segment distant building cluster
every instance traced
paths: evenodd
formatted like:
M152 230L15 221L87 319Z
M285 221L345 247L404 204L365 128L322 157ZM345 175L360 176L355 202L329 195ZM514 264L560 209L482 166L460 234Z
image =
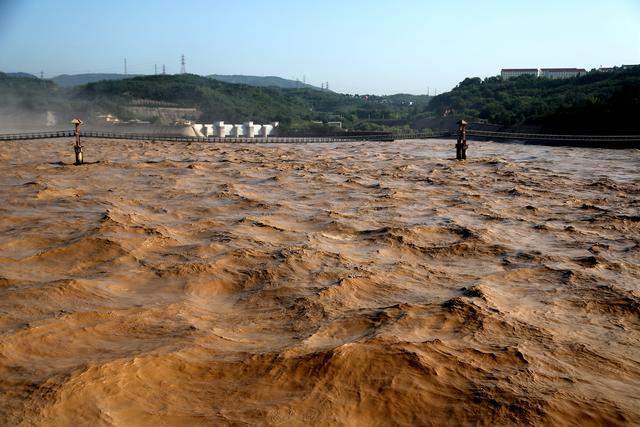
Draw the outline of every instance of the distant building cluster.
M318 125L325 125L331 127L340 128L341 130L342 126L342 122L340 121L329 121L325 122L321 121L315 121L315 120L311 123Z
M505 80L518 77L525 75L553 79L562 79L578 77L586 74L587 70L580 68L506 68L501 70L501 77ZM613 72L621 69L623 70L638 67L640 67L640 65L622 65L615 67L602 67L598 68L598 71L603 72Z
M622 65L618 67L600 67L597 71L604 72L613 72L620 69L625 70L640 67L640 64L634 64L632 65Z
M520 69L502 69L501 73L501 77L506 80L507 79L528 75L538 77L553 79L562 79L578 77L587 73L586 69L580 68L524 68Z
M540 70L536 68L524 68L520 69L501 69L501 77L506 80L507 79L519 77L524 75L528 75L536 77L539 77L540 73Z

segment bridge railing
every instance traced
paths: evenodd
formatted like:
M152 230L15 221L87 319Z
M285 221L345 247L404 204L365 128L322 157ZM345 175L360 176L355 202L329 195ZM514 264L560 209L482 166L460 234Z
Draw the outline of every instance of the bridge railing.
M334 136L304 137L290 137L286 136L270 137L199 137L159 134L120 133L88 130L80 133L85 138L92 138L134 140L166 141L173 142L197 142L220 143L320 143L360 141L393 140L393 136L389 135L345 136L340 135ZM0 134L0 141L8 141L38 139L48 139L68 137L74 137L74 131L51 131L49 132L32 132L16 134Z
M4 141L15 140L38 139L48 139L66 137L70 137L74 135L74 132L69 130L61 130L57 131L34 132L22 133L0 134L0 140Z
M625 142L640 141L640 135L577 135L555 134L516 133L488 131L474 130L467 130L467 135L485 138L516 140L533 141L582 141L605 142Z
M86 130L80 134L86 138L180 142L236 143L322 143L368 141L388 141L410 139L422 139L454 137L454 133L447 131L423 132L400 132L392 134L345 136L291 137L284 136L272 137L197 137L161 134L150 134L122 133ZM554 134L519 133L474 130L470 129L465 132L471 138L479 138L493 140L551 141L607 143L640 143L640 135L576 135ZM53 130L55 131L0 134L0 141L11 141L45 139L74 137L74 130Z

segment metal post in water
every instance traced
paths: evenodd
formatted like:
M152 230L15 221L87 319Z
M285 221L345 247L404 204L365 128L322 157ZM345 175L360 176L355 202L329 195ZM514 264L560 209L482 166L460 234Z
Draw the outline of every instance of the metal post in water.
M75 153L75 165L79 165L83 164L83 154L82 150L83 146L81 145L80 136L80 126L84 123L80 119L74 118L71 123L75 125L75 133L74 131L75 139L74 149Z
M458 126L458 137L456 147L456 160L466 160L466 151L468 147L466 139L466 128L468 124L465 120L461 120L457 122Z

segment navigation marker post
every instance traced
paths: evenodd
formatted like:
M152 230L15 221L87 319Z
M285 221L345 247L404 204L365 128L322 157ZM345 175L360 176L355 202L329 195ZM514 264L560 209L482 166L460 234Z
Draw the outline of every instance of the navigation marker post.
M74 149L75 153L75 165L79 165L83 164L83 154L82 150L83 146L81 145L80 138L80 126L84 123L80 119L74 118L71 122L75 127L75 133L74 131L75 139Z

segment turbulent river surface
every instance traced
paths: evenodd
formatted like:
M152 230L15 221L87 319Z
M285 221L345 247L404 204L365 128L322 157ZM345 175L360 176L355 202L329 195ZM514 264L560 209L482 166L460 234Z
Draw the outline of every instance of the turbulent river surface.
M468 162L453 162L453 141L279 145L185 144L95 140L84 141L86 160L95 163L74 167L71 140L53 140L0 144L0 425L356 425L529 424L544 425L640 424L640 152L471 142Z

